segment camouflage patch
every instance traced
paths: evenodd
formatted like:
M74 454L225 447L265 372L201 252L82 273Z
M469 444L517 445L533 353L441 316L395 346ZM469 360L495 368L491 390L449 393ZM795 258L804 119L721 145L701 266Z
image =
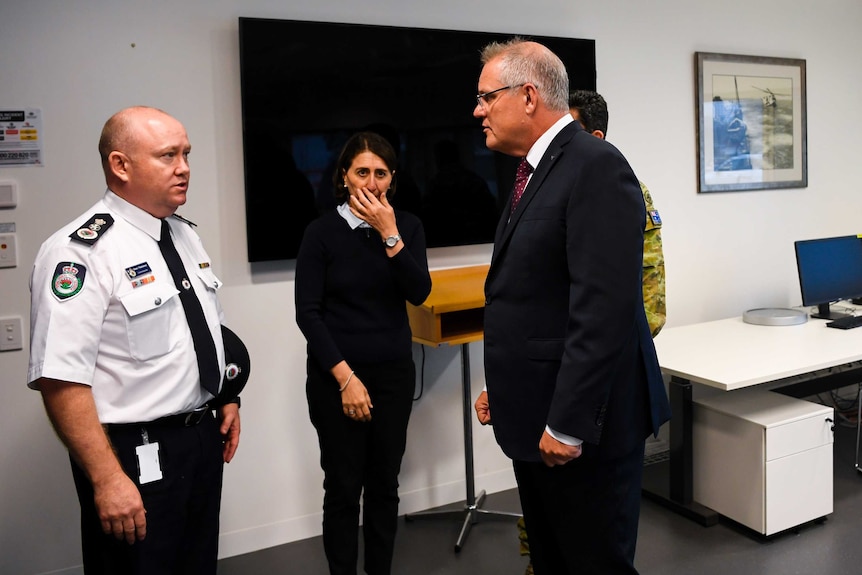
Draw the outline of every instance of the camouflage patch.
M656 228L660 228L662 224L662 221L658 211L655 207L650 193L647 187L641 182L639 182L643 196L646 212L645 230L648 231Z

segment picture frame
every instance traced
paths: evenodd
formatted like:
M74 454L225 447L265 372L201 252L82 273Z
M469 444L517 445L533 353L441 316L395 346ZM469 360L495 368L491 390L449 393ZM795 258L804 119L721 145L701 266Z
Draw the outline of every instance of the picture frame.
M807 187L806 60L796 59L696 52L696 102L699 193Z

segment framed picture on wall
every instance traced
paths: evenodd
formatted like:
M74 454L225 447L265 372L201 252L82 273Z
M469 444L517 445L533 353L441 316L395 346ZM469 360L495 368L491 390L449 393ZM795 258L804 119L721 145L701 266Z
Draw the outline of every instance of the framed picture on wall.
M696 92L699 193L807 187L806 64L806 60L696 52Z

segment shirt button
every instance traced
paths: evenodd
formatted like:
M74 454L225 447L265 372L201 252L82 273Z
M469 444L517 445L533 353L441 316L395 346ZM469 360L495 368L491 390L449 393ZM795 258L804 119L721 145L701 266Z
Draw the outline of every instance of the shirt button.
M157 306L159 306L162 302L161 298L157 298L154 300L154 304Z

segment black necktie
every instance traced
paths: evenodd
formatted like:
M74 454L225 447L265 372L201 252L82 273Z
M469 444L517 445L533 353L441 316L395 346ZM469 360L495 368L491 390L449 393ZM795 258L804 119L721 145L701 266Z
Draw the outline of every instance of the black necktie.
M526 186L529 177L533 170L532 166L527 162L526 158L522 158L517 169L513 191L513 194L510 214L514 212L521 198Z
M181 303L185 313L192 337L201 379L201 385L214 396L217 396L221 376L218 366L218 358L214 342L203 312L201 305L189 280L180 257L171 239L169 224L163 219L161 223L161 238L158 244L178 290Z

